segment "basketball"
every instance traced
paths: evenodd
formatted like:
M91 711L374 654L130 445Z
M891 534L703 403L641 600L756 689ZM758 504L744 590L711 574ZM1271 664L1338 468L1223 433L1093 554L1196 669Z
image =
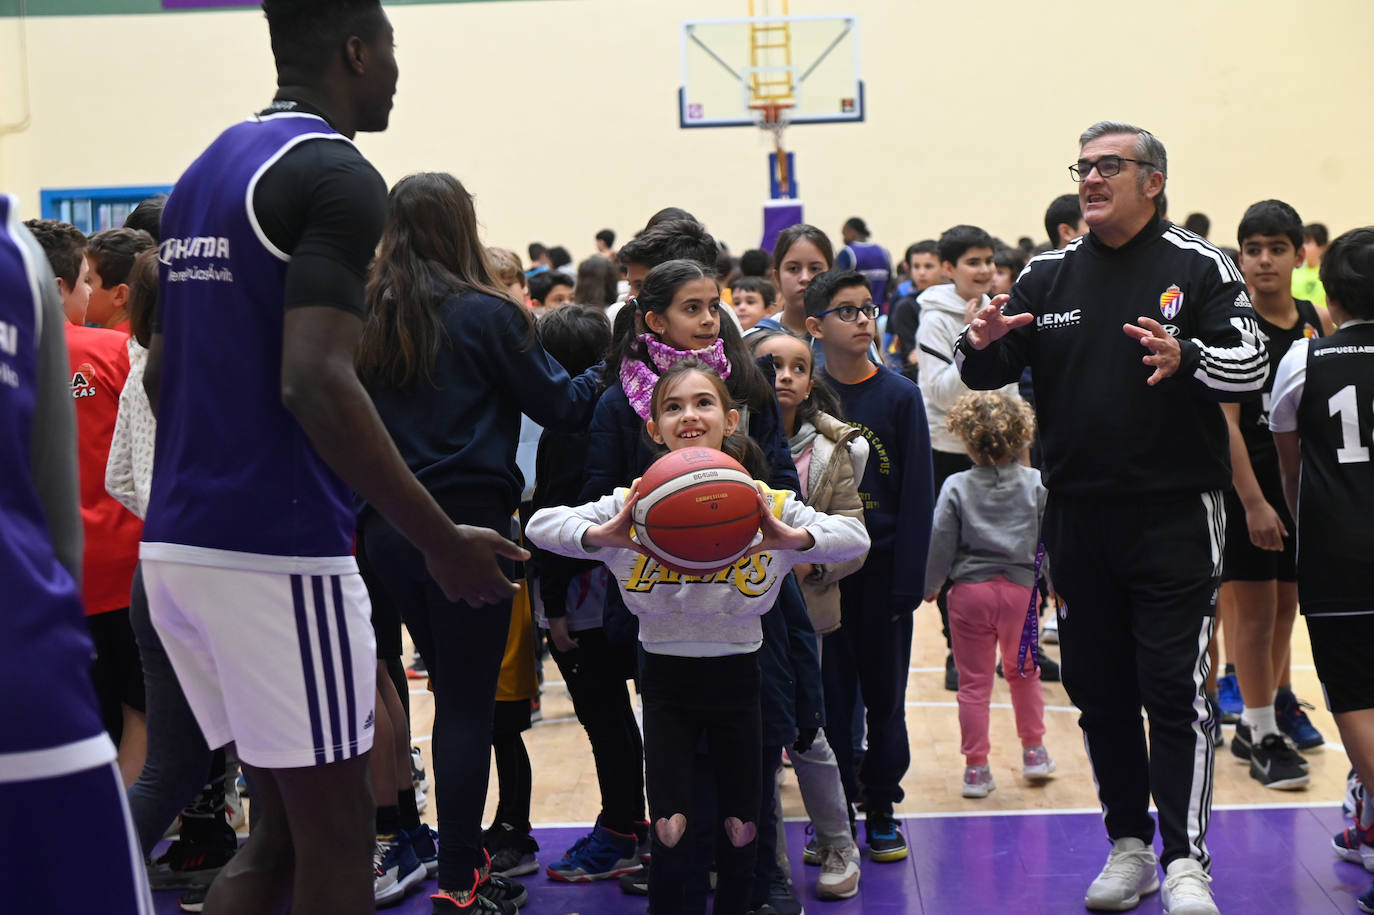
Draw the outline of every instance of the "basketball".
M734 563L745 553L759 529L758 489L745 469L728 455L710 448L688 448L674 451L658 459L643 476L633 514L636 537L655 559L670 570L692 575L711 574Z

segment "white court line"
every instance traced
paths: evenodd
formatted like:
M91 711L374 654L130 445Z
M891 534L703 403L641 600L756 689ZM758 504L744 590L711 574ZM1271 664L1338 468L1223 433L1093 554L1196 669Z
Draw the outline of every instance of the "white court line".
M543 725L560 724L578 721L576 715L553 718L546 718L539 721L532 722L532 727L537 727ZM432 735L424 735L418 736L412 735L411 740L412 743L428 742L432 739Z
M1048 816L1059 815L1101 815L1101 808L1042 808L1034 809L971 811L896 812L896 818L910 820L951 818ZM1292 802L1265 804L1214 804L1213 811L1250 810L1317 809L1339 809L1339 804L1328 802ZM591 828L596 824L589 822L552 822L532 824L537 828ZM786 823L809 822L808 816L784 816ZM1150 809L1153 813L1156 809L1152 804ZM861 814L857 819L864 820Z
M958 703L954 701L909 701L904 704L909 708L917 707L924 708L958 708ZM1078 713L1077 707L1066 706L1045 705L1044 710L1049 711ZM1014 707L1009 703L990 703L988 708L1001 709L1011 709Z

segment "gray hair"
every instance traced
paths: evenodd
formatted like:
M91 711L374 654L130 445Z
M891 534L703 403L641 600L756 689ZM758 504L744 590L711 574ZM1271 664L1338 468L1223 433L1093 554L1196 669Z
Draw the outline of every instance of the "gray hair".
M1099 121L1086 129L1079 138L1080 149L1091 141L1110 135L1133 135L1136 139L1135 158L1139 159L1137 183L1142 192L1151 174L1159 172L1167 185L1167 152L1162 142L1147 130L1125 122L1109 121ZM1155 199L1156 211L1161 217L1165 215L1166 200L1163 183L1159 194Z

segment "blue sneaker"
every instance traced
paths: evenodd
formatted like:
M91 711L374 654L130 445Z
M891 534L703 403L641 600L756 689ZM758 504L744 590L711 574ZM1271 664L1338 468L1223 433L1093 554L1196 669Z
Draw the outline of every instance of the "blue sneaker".
M1313 707L1310 703L1302 702L1289 690L1284 690L1275 696L1275 713L1279 729L1301 750L1309 750L1324 745L1324 738L1311 722L1304 709Z
M1361 895L1357 898L1356 903L1361 911L1367 913L1374 913L1374 884Z
M624 835L598 825L590 834L577 841L561 860L547 867L546 872L551 879L567 882L587 882L614 878L640 870L642 866L638 854L638 844L633 834Z
M426 878L426 867L417 858L406 833L399 833L387 839L377 837L374 854L374 897L376 906L381 907L395 904L401 901L411 889L420 885Z
M419 827L407 834L412 849L416 857L425 867L427 876L432 878L437 874L438 866L437 831L423 822Z
M908 858L908 847L902 832L890 811L869 811L866 818L866 833L871 859L876 862L893 862Z
M1221 721L1225 724L1235 724L1240 720L1244 707L1244 703L1239 688L1237 679L1234 674L1227 674L1218 678L1216 700L1221 712Z

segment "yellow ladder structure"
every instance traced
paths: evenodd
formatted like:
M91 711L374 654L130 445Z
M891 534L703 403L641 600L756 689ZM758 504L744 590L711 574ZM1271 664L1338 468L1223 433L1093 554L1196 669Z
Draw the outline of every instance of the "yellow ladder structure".
M794 100L795 89L792 68L790 23L750 23L750 77L752 97L750 107L781 106L789 107ZM789 16L788 0L748 0L749 17Z

